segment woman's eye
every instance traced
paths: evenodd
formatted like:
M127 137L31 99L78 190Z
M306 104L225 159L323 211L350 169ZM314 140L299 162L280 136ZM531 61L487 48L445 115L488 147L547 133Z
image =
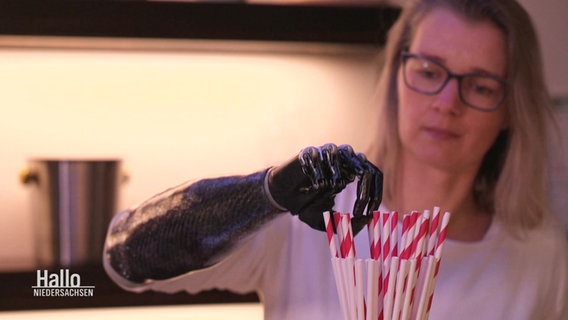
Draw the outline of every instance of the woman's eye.
M440 77L441 75L441 73L430 69L421 69L417 71L418 75L424 78L431 79L436 79Z
M488 78L484 79L478 78L480 79L475 79L472 83L471 88L473 92L478 95L489 97L497 95L501 92L501 87L500 83L495 80Z
M489 96L493 95L494 91L494 90L486 86L478 85L474 87L474 90L477 95L478 94L482 95Z
M422 76L427 78L431 78L435 77L435 75L432 71L428 70L422 70L420 71L420 75L422 75Z

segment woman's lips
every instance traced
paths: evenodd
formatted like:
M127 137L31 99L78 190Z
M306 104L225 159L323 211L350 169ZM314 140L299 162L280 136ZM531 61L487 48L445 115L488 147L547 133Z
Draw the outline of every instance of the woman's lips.
M459 138L460 136L459 134L451 130L441 128L433 127L425 127L424 130L426 133L434 139L439 140L447 140Z

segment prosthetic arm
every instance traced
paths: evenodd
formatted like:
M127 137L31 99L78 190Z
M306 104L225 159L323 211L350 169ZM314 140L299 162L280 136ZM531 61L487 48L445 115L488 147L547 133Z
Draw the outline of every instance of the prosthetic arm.
M226 252L242 239L278 215L289 211L316 230L325 230L321 212L332 210L335 195L358 177L357 199L354 206L352 223L355 233L367 223L371 212L378 208L382 195L382 173L361 154L355 153L351 147L328 144L321 147L308 147L283 165L248 175L206 179L184 184L157 195L134 209L121 212L115 217L110 225L105 245L104 260L122 277L132 282L142 283L148 279L166 279L209 266L220 260Z

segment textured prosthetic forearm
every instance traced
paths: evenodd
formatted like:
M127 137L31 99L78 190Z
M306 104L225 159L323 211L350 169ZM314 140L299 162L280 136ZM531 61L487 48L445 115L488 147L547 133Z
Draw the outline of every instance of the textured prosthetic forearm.
M109 228L104 252L105 268L111 268L123 278L133 283L142 283L149 279L159 280L171 278L195 270L211 266L222 258L225 253L246 236L252 233L281 212L288 211L316 230L325 231L322 212L332 210L335 195L357 178L357 199L354 205L352 223L355 234L366 225L373 212L378 208L382 197L382 173L361 154L357 153L348 145L336 146L332 143L319 147L308 147L282 165L275 167L267 175L267 170L246 176L237 176L202 180L176 187L154 197L133 210L126 210L117 215Z
M131 282L141 283L148 279L167 279L194 270L210 266L220 259L232 246L282 211L274 206L265 192L264 183L266 170L246 176L236 176L212 179L206 179L176 187L154 197L132 210L123 211L115 218L110 226L105 246L105 258L115 271Z

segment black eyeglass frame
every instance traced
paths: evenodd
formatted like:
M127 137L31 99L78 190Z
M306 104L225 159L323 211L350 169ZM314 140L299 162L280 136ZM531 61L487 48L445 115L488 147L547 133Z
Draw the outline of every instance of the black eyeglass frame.
M452 72L446 67L440 63L422 55L411 53L405 50L401 52L401 65L403 68L403 78L407 87L419 93L427 95L434 95L440 93L450 80L454 77L458 82L458 89L460 100L467 106L480 111L489 112L495 111L501 106L507 95L507 82L502 78L486 74L473 73L463 74L457 74ZM462 79L469 77L483 77L495 80L502 84L503 88L503 95L497 104L491 108L481 108L470 103L464 99L462 92ZM434 91L422 91L412 86L408 83L404 69L406 63L409 58L416 58L425 60L436 65L446 72L446 78L438 89Z

